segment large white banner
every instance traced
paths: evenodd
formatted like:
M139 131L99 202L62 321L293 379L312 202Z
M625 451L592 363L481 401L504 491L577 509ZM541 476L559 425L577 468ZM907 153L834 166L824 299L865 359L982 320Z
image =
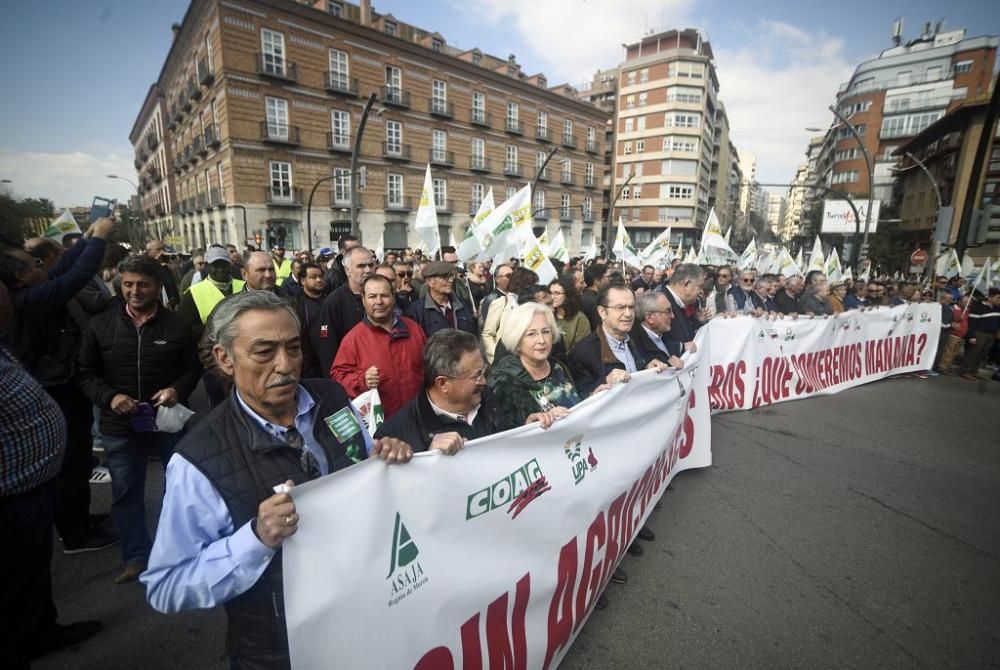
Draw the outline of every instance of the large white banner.
M703 333L699 351L686 357L684 371L644 372L577 407L548 430L524 427L469 443L456 457L425 452L403 466L370 461L295 488L293 494L300 519L298 533L284 543L283 564L287 624L293 668L374 668L432 670L467 668L549 668L557 666L577 635L614 570L663 491L677 471L711 465L707 365L709 338Z
M711 339L711 377L709 393L712 410L750 409L783 401L836 392L893 375L931 369L940 335L941 307L936 303L919 303L864 311L852 310L830 317L803 317L774 320L744 316L727 319L715 319L706 327Z
M848 202L842 199L833 198L824 201L823 217L821 223L821 233L853 234L859 231L863 232L865 227L865 220L867 209L870 203L872 207L868 231L872 233L876 232L880 213L881 200L855 200L853 205L857 208L860 222L856 222L853 210Z

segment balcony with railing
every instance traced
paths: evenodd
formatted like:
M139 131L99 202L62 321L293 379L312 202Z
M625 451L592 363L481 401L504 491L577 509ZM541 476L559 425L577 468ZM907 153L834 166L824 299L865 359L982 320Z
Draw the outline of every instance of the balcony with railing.
M190 99L196 101L201 99L202 95L201 89L194 76L190 76L187 81L187 92Z
M428 110L431 115L449 119L454 118L454 104L443 100L431 98L428 105Z
M565 171L560 174L560 180L561 184L571 186L575 185L575 179L573 174Z
M327 71L326 76L326 90L330 93L354 97L358 97L358 79L347 76L339 72Z
M190 215L195 213L196 209L196 198L193 196L186 200L186 213Z
M214 73L206 57L202 57L198 62L197 68L199 81L201 85L208 86L214 81Z
M538 172L537 180L541 182L548 182L550 179L549 172L549 168L547 167Z
M297 68L295 63L288 61L281 57L276 57L266 54L258 53L256 55L257 75L289 81L297 81Z
M469 169L474 172L490 173L491 169L491 160L485 157L474 154L470 156L469 163Z
M595 218L592 210L584 209L582 215L584 223L595 223Z
M327 144L328 150L332 152L351 153L353 150L351 144L349 135L342 133L327 132Z
M470 118L469 120L470 124L488 128L492 127L492 115L489 113L483 110L472 109L470 113Z
M208 206L208 195L205 193L199 193L197 196L196 211L200 212L205 210Z
M595 188L595 178L592 176L586 176L584 179L584 187L590 189Z
M335 186L331 189L330 196L331 207L340 209L345 208L349 208L351 204L351 197L349 183L348 179L348 183L340 186Z
M454 212L454 201L450 199L445 199L439 202L435 199L435 204L436 212L442 214L450 214Z
M505 176L518 177L522 176L522 171L520 163L514 162L505 162L504 168L504 172Z
M301 188L293 188L283 187L279 188L269 187L265 187L265 201L268 205L280 207L301 208L303 203L302 192Z
M382 152L383 158L390 160L403 161L411 161L411 150L410 145L398 143L382 142Z
M384 196L384 211L389 212L408 212L412 210L412 198L404 196L388 196Z
M214 187L209 190L209 207L216 208L220 208L225 207L226 203L224 197L224 195L219 188Z
M561 207L559 211L560 221L565 222L570 222L573 220L572 213L572 208L563 208Z
M300 129L296 126L291 126L286 124L263 121L260 123L261 141L291 145L296 146L300 144Z
M482 202L470 201L468 211L469 216L475 216L477 215L482 204Z
M523 126L522 122L508 118L505 123L505 132L516 135L523 135Z
M221 144L221 140L218 125L214 124L210 124L204 128L204 142L207 147L217 148Z
M545 127L536 126L535 131L535 139L542 142L551 142L551 135L549 129Z
M384 104L400 108L406 109L410 108L410 93L399 87L389 86L383 86L381 90L381 99Z
M585 149L587 153L595 154L599 153L599 147L597 141L587 141Z
M429 150L429 162L434 165L444 167L453 167L455 163L455 157L454 152L450 151L433 148Z
M571 135L564 133L561 140L562 146L575 149L577 145L575 137Z
M208 147L206 145L202 136L196 135L193 139L192 144L193 150L195 154L203 156L207 155L208 151Z
M532 213L532 218L535 220L540 220L547 221L550 219L549 208L541 208L535 209Z

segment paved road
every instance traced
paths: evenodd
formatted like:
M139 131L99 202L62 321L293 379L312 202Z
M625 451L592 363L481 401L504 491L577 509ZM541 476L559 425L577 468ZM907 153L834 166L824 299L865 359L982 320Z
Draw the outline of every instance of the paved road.
M944 378L887 380L832 396L715 417L713 439L715 466L679 475L649 524L658 536L642 557L625 559L630 583L610 588L611 606L591 617L562 666L567 669L784 667L837 668L1000 667L1000 384ZM47 657L38 668L221 668L224 620L220 611L164 617L148 610L138 586L114 586L118 554L108 551L75 557L55 555L55 595L64 620L93 615L104 620L108 631L78 649ZM161 495L162 481L152 463L150 501ZM108 505L105 486L99 504Z

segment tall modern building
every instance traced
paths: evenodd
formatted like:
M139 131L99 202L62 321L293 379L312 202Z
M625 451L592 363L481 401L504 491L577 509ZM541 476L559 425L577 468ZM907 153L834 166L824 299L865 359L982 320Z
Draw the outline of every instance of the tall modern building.
M778 237L783 239L783 229L786 207L786 201L785 197L775 194L767 193L766 198L766 222L771 231Z
M632 178L617 204L616 216L621 215L633 241L641 247L669 226L673 228L674 244L683 239L686 247L699 237L711 205L717 198L720 170L713 168L718 138L716 128L719 106L719 89L711 46L699 30L686 28L669 30L645 36L639 41L625 45L625 60L619 67L611 194L616 194L619 187ZM723 184L728 184L728 169L723 169ZM719 153L718 166L723 163Z
M536 227L560 227L574 252L600 237L605 126L610 114L578 98L569 85L550 86L544 74L524 72L514 56L502 57L449 45L444 37L375 11L369 0L357 5L338 0L193 0L180 24L174 26L174 41L131 131L144 213L152 235L172 236L186 248L217 242L241 243L260 235L265 246L280 244L295 248L326 246L351 229L352 209L356 210L364 243L389 249L415 245L418 239L412 230L427 163L431 165L442 240L459 239L489 189L498 203L535 178L536 168L553 147L558 150L535 190ZM363 115L369 94L377 96L372 113ZM351 168L356 145L357 172Z
M891 200L894 177L891 169L897 160L892 152L963 102L983 95L989 88L996 60L998 41L996 36L968 37L965 29L945 31L942 23L925 23L919 37L904 39L902 19L898 19L893 26L893 44L877 57L859 64L850 80L840 85L835 105L857 130L864 146L874 163L873 196L887 204ZM836 121L826 134L823 161L819 168L827 184L854 197L869 195L867 168L863 153L849 128Z

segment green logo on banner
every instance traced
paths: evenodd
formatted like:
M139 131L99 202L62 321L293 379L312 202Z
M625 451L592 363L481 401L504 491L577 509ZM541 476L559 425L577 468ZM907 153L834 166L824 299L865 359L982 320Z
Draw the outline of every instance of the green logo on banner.
M390 555L390 569L386 578L390 583L390 590L388 606L392 607L427 583L429 579L424 573L422 566L417 559L419 555L419 549L402 520L398 511L395 516Z

